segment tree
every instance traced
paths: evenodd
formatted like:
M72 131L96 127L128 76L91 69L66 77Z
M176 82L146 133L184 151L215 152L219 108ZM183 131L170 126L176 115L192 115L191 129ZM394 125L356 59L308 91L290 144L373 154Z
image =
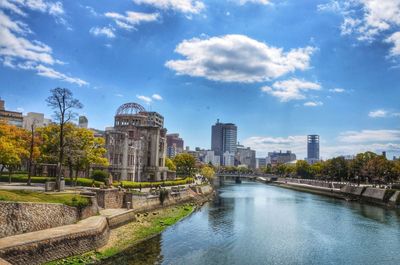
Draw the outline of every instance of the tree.
M105 146L105 142L103 138L95 137L92 131L84 128L80 128L70 122L64 125L64 134L65 142L64 146L65 156L62 165L68 166L71 180L72 182L75 173L75 181L76 183L79 172L84 171L86 176L89 176L89 167L94 164L100 166L108 166L108 161L104 156L106 152ZM59 133L60 129L58 125L50 125L38 129L38 133L42 139L41 152L41 161L47 163L54 163L54 161L58 161L57 157L59 145Z
M344 179L347 179L348 175L348 166L346 161L344 157L340 156L341 157L336 157L328 160L324 163L326 163L326 170L328 175L330 179L338 181L340 181Z
M173 161L174 160L169 159L171 158L166 158L165 163L166 167L170 170L172 171L176 171L176 166Z
M322 162L319 162L315 163L310 166L310 170L312 178L321 179L321 178L323 175L325 164Z
M296 174L302 178L309 178L311 174L310 166L306 161L302 160L298 160L296 163Z
M2 122L0 122L0 165L2 165L0 172L1 174L5 168L8 170L11 183L11 174L15 169L21 165L22 159L27 158L29 153L28 150L28 142L29 136L27 132L23 129L17 127L13 125L9 125Z
M186 153L184 153L176 155L173 161L176 166L178 172L184 174L188 176L192 176L192 173L195 167L196 161L195 157L190 154Z
M206 166L201 169L201 175L206 178L207 178L209 182L211 182L215 175L215 172L213 168L208 166Z
M46 99L47 105L54 110L54 114L55 118L59 123L59 145L58 164L57 185L57 189L60 190L60 185L62 170L62 165L64 158L64 128L66 124L76 116L76 113L72 110L76 109L80 109L84 106L79 102L79 100L74 98L72 93L69 89L63 88L56 88L51 90L51 95Z

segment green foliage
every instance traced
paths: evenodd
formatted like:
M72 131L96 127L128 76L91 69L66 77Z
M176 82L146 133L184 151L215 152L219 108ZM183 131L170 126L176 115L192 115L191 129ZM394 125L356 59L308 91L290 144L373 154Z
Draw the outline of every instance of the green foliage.
M201 169L201 175L208 179L210 181L214 178L215 174L215 172L213 168L208 166L206 166Z
M138 182L126 181L122 181L122 184L124 188L127 188L136 189L141 187L142 188L156 187L160 185L161 186L163 185L168 186L172 186L183 185L188 184L193 182L193 178L188 177L182 180L167 181L161 182ZM118 186L120 182L114 182L114 186Z
M168 167L168 169L172 171L176 171L176 166L174 162L170 158L166 158L165 163L166 167Z
M186 153L184 153L176 155L173 161L176 166L178 174L179 173L185 175L192 176L192 174L196 164L196 160L195 157L190 154Z
M311 168L310 166L306 161L302 160L298 160L295 167L297 175L302 178L309 178L311 175Z
M102 182L105 183L105 182L108 178L108 173L104 171L100 170L94 170L91 176L91 178L95 180L96 181Z

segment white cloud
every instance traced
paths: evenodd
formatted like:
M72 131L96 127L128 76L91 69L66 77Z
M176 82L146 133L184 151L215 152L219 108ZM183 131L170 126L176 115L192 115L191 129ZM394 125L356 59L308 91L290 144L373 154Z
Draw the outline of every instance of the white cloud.
M344 132L339 135L338 139L340 142L353 143L359 143L382 142L393 142L400 141L400 130L364 130L360 131L350 131Z
M7 9L19 15L23 16L27 16L26 12L23 10L24 8L32 10L50 14L50 15L55 16L63 15L65 12L63 8L63 4L59 1L55 2L39 0L0 0L0 8Z
M166 10L172 10L188 14L197 14L201 12L205 7L204 3L202 1L194 0L132 0L137 4L145 4L153 6L159 9Z
M313 107L322 106L323 104L323 102L319 101L307 101L309 102L305 102L304 105L305 106L309 107Z
M131 30L136 28L134 27L144 22L150 22L157 21L159 17L159 13L145 13L130 11L126 11L124 15L117 13L113 12L109 12L105 13L105 16L109 18L113 19L117 26L121 28L127 30Z
M101 27L103 28L97 27L92 27L89 31L92 35L97 36L104 36L108 38L115 38L114 29L110 27Z
M267 5L271 4L271 1L269 0L238 0L238 2L240 5L244 5L248 3L258 4Z
M121 97L121 98L125 96L122 94L116 93L118 94L113 94L117 97Z
M384 41L394 44L390 51L390 55L395 56L400 56L400 31L394 33L389 37Z
M273 83L272 87L267 86L261 87L261 91L271 95L278 98L282 102L287 102L293 100L299 100L306 99L306 92L313 90L320 90L321 88L320 84L292 78L288 80L282 81L278 81Z
M395 112L390 110L380 109L376 109L378 110L370 111L368 115L368 116L372 118L378 118L395 117L400 117L400 113L399 112Z
M329 89L329 92L336 93L344 93L345 91L345 89L341 88L336 88L332 89Z
M199 77L204 77L210 80L226 82L242 82L247 83L260 82L276 78L298 70L305 70L309 68L310 58L315 49L312 47L299 48L284 52L282 48L276 48L250 38L244 35L224 35L226 36L213 37L206 39L195 38L183 41L176 47L175 52L183 55L185 59L167 61L165 65L169 68L175 71L180 75L187 75Z
M141 100L145 102L146 104L150 104L152 101L153 100L149 97L142 95L137 95L136 97Z
M393 33L393 31L397 31L400 26L400 0L347 0L339 1L331 0L329 3L317 6L319 11L329 11L337 13L343 16L343 21L341 27L342 35L353 35L360 41L386 40L386 41L394 44L394 46L391 50L390 54L394 56L400 55L400 34ZM390 38L386 34L391 34ZM381 35L386 35L385 37Z
M382 109L377 109L379 110L371 111L369 112L368 116L374 118L378 118L387 117L388 113L386 110Z
M153 99L158 100L163 100L163 98L158 94L153 94L152 97Z
M80 86L89 84L86 81L63 74L45 65L64 64L59 60L55 59L52 54L52 49L47 45L37 40L30 40L26 37L32 33L28 26L20 21L12 19L1 11L0 12L0 58L3 63L3 66L9 67L14 69L31 70L35 71L39 75L54 79L58 79L63 81L77 84ZM40 8L39 1L37 8Z
M299 135L295 136L281 137L259 136L250 137L241 142L246 146L250 147L257 151L257 156L259 157L263 156L267 156L268 152L279 151L283 151L290 150L299 156L299 155L303 155L306 153L307 137L306 135ZM297 157L300 159L302 157Z

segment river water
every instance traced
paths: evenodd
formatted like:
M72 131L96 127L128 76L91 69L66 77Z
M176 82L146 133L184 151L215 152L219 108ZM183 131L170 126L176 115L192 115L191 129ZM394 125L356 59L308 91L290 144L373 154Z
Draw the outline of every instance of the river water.
M351 264L400 264L400 213L392 210L305 193L257 183L242 183L222 186L218 191L218 195L214 200L174 226L167 229L162 234L131 249L104 264L127 264L131 265L166 264L210 265L215 264Z

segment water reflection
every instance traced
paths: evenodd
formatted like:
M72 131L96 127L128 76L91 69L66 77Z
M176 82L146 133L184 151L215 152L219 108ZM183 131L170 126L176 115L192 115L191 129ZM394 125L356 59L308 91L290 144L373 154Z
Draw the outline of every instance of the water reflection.
M400 213L379 207L350 202L254 183L243 183L239 185L229 185L222 187L216 199L176 225L167 229L162 235L141 244L105 264L171 264L175 265L250 264L382 264L400 264L398 252L400 248Z

